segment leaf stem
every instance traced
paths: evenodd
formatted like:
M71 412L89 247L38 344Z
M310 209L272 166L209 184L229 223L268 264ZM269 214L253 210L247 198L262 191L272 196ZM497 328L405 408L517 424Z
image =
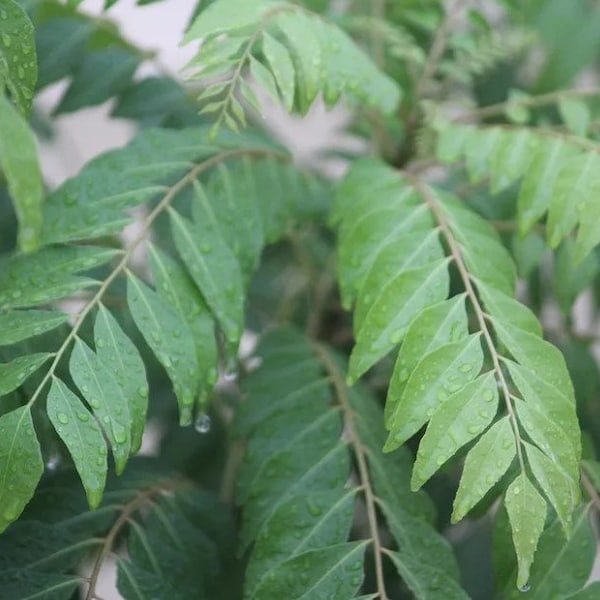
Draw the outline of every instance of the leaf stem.
M485 313L473 286L470 275L464 261L461 250L453 235L449 223L427 185L419 179L412 178L415 187L427 205L438 224L450 250L451 254L474 311L479 328L482 334L492 362L497 381L501 389L515 438L518 458L521 470L525 473L525 465L522 453L521 444L522 444L515 410L511 400L510 390L500 363L500 358L497 352Z
M171 187L162 199L146 218L138 234L133 240L113 270L78 315L73 327L54 356L52 363L28 402L27 406L32 406L39 397L43 389L53 376L60 361L72 341L76 338L84 320L88 315L100 302L103 296L116 278L127 268L129 261L137 248L146 238L154 222L184 188L195 180L199 175L225 160L241 155L263 155L271 153L278 155L273 151L258 149L238 148L224 151L194 166L190 171Z
M368 521L373 547L377 593L380 600L389 600L385 585L382 556L384 549L379 532L376 509L376 499L370 478L367 460L367 453L356 428L354 413L349 400L348 391L343 375L329 351L324 345L316 342L311 342L313 349L330 377L335 390L337 399L344 415L346 430L355 454L358 467L358 474L364 494Z
M120 515L110 529L96 558L92 572L89 578L89 584L87 592L85 596L85 600L93 600L97 598L95 591L103 563L106 558L111 552L117 537L121 531L129 522L133 514L143 507L143 506L152 501L153 497L168 491L175 490L189 485L179 479L173 479L164 481L151 487L140 491L124 506Z
M456 117L454 121L461 122L476 119L483 119L495 116L502 115L508 107L513 106L529 107L532 108L554 103L566 98L595 96L600 95L600 88L590 88L588 89L579 89L565 90L529 97L517 98L472 110L463 115Z

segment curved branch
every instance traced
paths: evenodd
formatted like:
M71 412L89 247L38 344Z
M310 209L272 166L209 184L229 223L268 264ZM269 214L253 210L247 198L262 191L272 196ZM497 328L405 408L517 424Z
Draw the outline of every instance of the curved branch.
M272 154L276 156L281 156L277 152L268 150L239 148L224 151L194 166L191 170L169 189L162 199L146 218L138 234L133 240L114 269L104 281L96 293L88 302L78 315L76 320L71 330L56 353L48 370L29 400L26 406L32 406L39 397L42 391L54 374L61 359L68 349L70 344L76 337L86 317L100 302L114 280L126 270L130 260L137 249L147 237L154 222L184 188L192 183L199 175L226 160L242 155L265 155Z

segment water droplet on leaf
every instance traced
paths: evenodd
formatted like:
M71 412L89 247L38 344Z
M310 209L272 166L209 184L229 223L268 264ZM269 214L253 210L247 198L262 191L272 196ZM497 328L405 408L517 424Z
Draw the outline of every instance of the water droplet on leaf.
M212 422L211 417L206 413L200 413L196 419L194 426L195 429L198 433L205 434L209 432L211 428Z

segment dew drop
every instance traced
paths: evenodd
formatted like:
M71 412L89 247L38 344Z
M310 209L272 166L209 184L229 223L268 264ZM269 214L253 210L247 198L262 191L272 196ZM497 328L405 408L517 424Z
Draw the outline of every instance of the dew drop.
M64 424L68 424L69 420L67 415L64 413L58 413L57 418L60 423Z
M208 414L203 412L198 415L194 424L194 428L198 433L205 434L209 432L211 428L212 423L211 418Z
M146 386L140 386L138 389L138 394L140 397L145 399L148 398L148 387Z
M518 588L520 592L525 593L529 591L530 591L531 587L529 583L528 582Z
M77 414L78 419L83 422L87 422L89 419L89 415L86 413L85 413L82 412Z
M476 434L478 433L480 428L479 427L478 425L471 425L467 427L467 430L469 434Z

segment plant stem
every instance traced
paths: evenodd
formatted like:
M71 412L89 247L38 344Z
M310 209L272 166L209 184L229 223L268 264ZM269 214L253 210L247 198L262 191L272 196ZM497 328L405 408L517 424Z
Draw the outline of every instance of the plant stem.
M473 286L470 275L464 261L460 247L456 241L445 216L427 185L420 180L413 178L413 184L427 205L438 224L447 243L465 289L474 311L479 328L492 361L495 374L503 394L512 429L515 437L518 458L521 470L525 473L525 466L521 446L521 439L516 414L511 399L510 390L500 363L500 359L495 346L485 313Z
M476 119L483 119L495 116L502 115L509 106L519 106L532 108L554 103L566 98L596 96L600 96L600 88L590 88L588 89L582 89L564 90L530 97L518 98L509 100L480 108L474 109L465 114L458 117L452 120L460 122Z
M184 176L168 190L164 197L148 215L138 234L124 253L121 259L107 278L79 314L71 330L56 353L48 370L28 402L26 406L32 406L40 395L43 389L53 376L60 361L72 341L76 338L85 318L100 302L113 281L127 268L129 261L137 248L146 238L154 222L158 217L171 203L174 199L185 187L193 182L199 175L225 160L241 155L263 155L271 153L277 155L275 152L264 150L255 150L239 148L224 151L195 166Z
M382 556L384 549L380 537L376 509L376 499L370 478L367 460L367 452L357 432L353 410L349 400L348 391L343 375L329 351L324 345L313 342L313 348L331 378L336 394L337 399L344 415L344 419L347 433L355 454L358 467L358 471L361 487L364 493L367 515L373 548L377 592L380 600L389 600L385 585Z

